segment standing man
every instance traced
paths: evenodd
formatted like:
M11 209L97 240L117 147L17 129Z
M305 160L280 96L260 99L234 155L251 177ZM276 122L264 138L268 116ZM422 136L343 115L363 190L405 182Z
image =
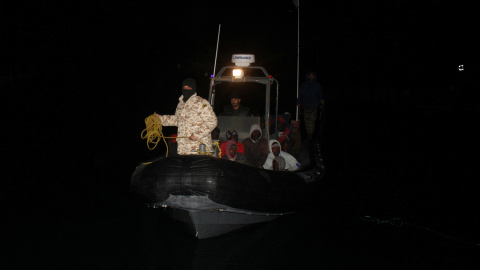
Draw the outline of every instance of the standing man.
M180 96L175 115L162 115L154 114L159 118L162 125L165 126L178 126L177 150L179 155L187 155L196 154L200 144L205 144L208 151L212 149L211 133L217 125L217 118L211 106L208 101L196 95L196 83L194 79L188 78L183 81L182 86L182 96Z
M299 92L299 97L297 101L297 106L299 106L299 109L303 108L304 114L304 121L307 133L307 137L310 141L315 131L315 124L317 117L319 108L321 108L324 104L324 97L322 89L320 84L317 80L317 76L315 72L309 72L306 76L306 80L301 86Z
M239 94L237 91L233 91L230 97L231 105L226 105L221 115L224 116L242 116L246 117L250 116L250 112L249 114L250 109L247 107L241 104L241 99Z

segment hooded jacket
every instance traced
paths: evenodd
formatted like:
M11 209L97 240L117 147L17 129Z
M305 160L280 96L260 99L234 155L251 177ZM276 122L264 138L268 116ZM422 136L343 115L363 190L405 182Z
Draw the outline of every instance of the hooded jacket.
M284 158L286 163L285 168L289 171L295 171L299 169L300 165L296 159L291 155L285 152L282 152L280 148L280 151L279 156L283 157ZM273 144L276 143L281 144L276 140L270 140L269 143L269 153L267 158L263 166L265 170L266 169L273 170L272 165L272 163L275 158L275 157L271 149Z
M227 137L227 141L224 142L220 144L221 153L221 157L225 156L227 152L227 149L229 149L227 145L228 140L231 140L231 134L229 137L229 132L231 131L227 131L226 133ZM237 147L237 152L240 153L244 154L244 145L240 142L238 142L236 143Z
M227 142L224 142L220 144L221 153L221 157L225 156L227 152L228 147L227 146ZM240 142L238 142L237 145L237 152L240 153L244 154L244 145Z
M281 156L276 156L274 159L274 161L277 161L279 165L278 168L280 171L285 170L286 164L286 163L285 159ZM273 161L272 164L272 168L274 171L273 165Z
M223 157L222 155L222 159L224 159L241 163L245 164L249 164L248 163L244 154L237 151L236 156L232 157L230 154L230 149L232 145L237 145L238 148L238 144L233 140L229 140L226 144L226 153Z
M179 97L179 102L176 109L175 115L163 115L159 116L162 126L177 126L178 128L177 134L178 134L177 142L178 146L177 150L179 155L190 155L198 153L192 150L198 150L201 143L206 145L207 150L212 150L212 146L211 133L217 125L218 120L209 102L195 93L185 102L183 99L183 95ZM194 142L188 138L193 134L198 139Z
M262 137L262 131L259 125L253 124L250 129L250 137L243 140L242 142L244 146L244 153L248 161L252 166L257 167L261 167L263 166L268 155L268 141ZM251 135L256 129L260 132L260 137L256 140L252 140Z

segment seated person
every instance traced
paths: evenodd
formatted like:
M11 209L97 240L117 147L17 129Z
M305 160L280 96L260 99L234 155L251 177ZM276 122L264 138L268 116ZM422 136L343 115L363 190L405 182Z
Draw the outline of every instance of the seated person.
M237 146L237 152L244 154L244 146L243 144L238 142L238 133L234 130L230 130L226 132L226 135L227 141L230 140L236 141L235 142ZM226 153L228 148L226 146L226 142L224 142L220 144L221 154L222 152L222 157L227 154Z
M299 126L299 122L297 121L292 121L292 126L290 144L291 144L290 151L289 153L293 155L294 157L298 157L300 151L302 138L301 136L301 132Z
M220 114L223 116L242 116L246 117L250 116L249 109L249 108L241 104L241 99L239 94L237 91L233 91L230 97L230 101L231 105L227 105L225 106L223 112Z
M288 112L284 112L286 113L282 113L284 114L282 115L284 119L286 124L289 125L290 125L292 120L291 117L290 113Z
M246 157L248 162L251 166L258 167L263 167L267 158L269 152L268 147L268 141L262 137L262 132L260 126L257 124L253 124L250 129L250 137L243 140L242 142L244 146L244 153Z
M220 145L224 141L219 137L220 131L221 130L217 127L212 131L211 135L212 141L212 148L214 152L212 155L212 156L219 157Z
M286 122L283 116L279 115L277 119L277 126L278 136L278 141L281 142L286 139L290 139L291 133L290 127Z
M230 140L226 142L226 146L228 150L225 156L222 157L222 159L226 159L232 161L238 162L244 164L248 163L247 162L247 160L244 154L242 153L237 152L237 145L235 141L234 140Z
M270 152L264 165L263 164L264 169L267 169L272 170L273 168L273 160L278 156L280 156L284 158L286 163L285 170L292 171L298 170L300 167L300 165L296 159L291 155L285 152L282 152L281 149L280 143L276 140L270 140L269 144L270 150Z
M272 167L274 171L283 171L287 170L285 168L286 163L284 158L280 156L278 156L274 158L272 162Z
M291 143L289 139L285 139L280 142L281 147L281 151L287 153L291 154L290 150L291 148Z
M222 138L221 140L219 136L220 132L220 130L217 126L212 132L211 134L212 142L218 141L217 142L221 143L223 142Z

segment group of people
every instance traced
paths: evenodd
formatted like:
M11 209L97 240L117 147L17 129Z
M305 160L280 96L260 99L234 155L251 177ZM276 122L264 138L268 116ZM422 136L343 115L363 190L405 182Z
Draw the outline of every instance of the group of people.
M272 140L268 141L263 137L262 130L258 124L253 124L250 129L250 136L241 142L238 141L238 135L236 131L232 130L227 131L226 134L227 141L220 143L221 154L221 158L245 164L256 167L273 170L292 171L299 169L300 165L296 159L288 153L282 150L281 143L277 140ZM216 127L212 133L212 140L219 140L219 129Z
M226 132L226 141L220 144L222 158L232 161L272 170L287 171L293 171L299 169L300 165L295 157L299 153L301 142L301 136L298 121L292 121L290 114L286 113L277 117L277 124L278 140L267 141L262 135L262 128L256 124L252 125L250 129L250 136L241 142L238 141L238 134L234 129ZM218 140L221 131L217 128L217 118L209 102L196 94L196 81L190 78L182 82L182 93L174 115L162 115L154 114L160 119L162 126L177 126L178 130L174 141L177 155L184 155L197 154L200 144L204 144L209 151L213 151L212 140ZM323 93L320 85L316 80L316 74L311 72L307 74L307 80L301 87L297 104L304 112L305 123L308 139L312 139L315 129L315 123L318 111L324 103ZM250 110L241 104L241 98L237 92L233 92L230 97L231 105L226 106L222 115L229 116L250 116Z

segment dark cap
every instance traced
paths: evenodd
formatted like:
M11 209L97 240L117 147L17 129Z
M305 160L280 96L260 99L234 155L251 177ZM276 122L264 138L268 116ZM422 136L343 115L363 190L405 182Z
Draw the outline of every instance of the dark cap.
M239 99L241 98L239 92L237 91L232 91L230 97L230 99L236 98Z
M236 131L234 130L229 130L226 132L226 136L227 140L230 140L233 135L238 135Z

